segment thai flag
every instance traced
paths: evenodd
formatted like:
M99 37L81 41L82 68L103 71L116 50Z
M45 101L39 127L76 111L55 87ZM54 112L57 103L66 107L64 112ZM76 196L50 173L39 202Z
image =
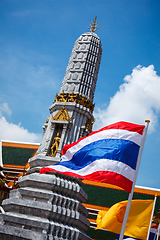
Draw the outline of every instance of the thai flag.
M107 126L97 131L93 132L87 136L80 139L78 141L68 145L65 145L61 153L62 157L62 161L51 166L45 167L41 169L40 173L46 173L44 172L54 171L62 173L66 175L72 176L92 181L107 183L113 184L118 186L129 192L131 191L133 181L136 169L137 160L140 147L143 138L143 134L145 126L143 125L138 125L126 122L120 122Z
M156 234L158 230L158 225L152 225L151 228L149 238L149 240L154 240L156 236Z
M156 234L158 229L158 225L152 225L151 228L149 236L149 240L155 240ZM123 239L128 240L139 240L139 239L126 236L124 236ZM121 235L117 234L116 240L119 240L119 236Z

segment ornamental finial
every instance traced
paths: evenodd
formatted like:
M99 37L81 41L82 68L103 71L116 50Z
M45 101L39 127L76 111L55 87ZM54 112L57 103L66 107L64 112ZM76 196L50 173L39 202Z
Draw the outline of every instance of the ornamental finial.
M96 22L97 16L95 17L94 21L91 21L91 24L89 24L90 25L90 27L88 27L88 28L91 32L94 32L101 27L99 26L100 24L98 23L98 21ZM91 27L91 28L90 28Z

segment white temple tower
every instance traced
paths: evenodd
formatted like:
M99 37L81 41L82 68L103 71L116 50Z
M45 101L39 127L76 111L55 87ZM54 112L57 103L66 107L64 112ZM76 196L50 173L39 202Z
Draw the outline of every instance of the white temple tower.
M29 174L23 177L18 180L19 188L10 191L9 198L4 200L2 204L4 211L0 215L0 240L18 240L22 239L35 240L92 240L85 233L90 224L87 218L88 212L82 203L86 201L87 196L81 186L83 182L79 179L54 172L50 172L46 174L39 174L41 167L53 164L61 160L61 151L64 145L76 141L81 137L88 135L92 131L92 127L94 120L93 113L94 107L93 100L101 58L102 51L102 47L100 39L94 32L96 28L96 17L92 26L91 32L85 33L80 36L75 43L62 84L59 95L57 93L54 102L50 107L50 116L46 121L43 127L44 132L40 146L35 157L29 159L30 169Z
M60 154L62 149L65 144L69 144L76 141L81 137L88 135L92 130L92 126L95 121L93 115L94 106L93 102L96 84L101 60L102 50L102 45L99 37L93 32L88 32L81 35L76 41L73 48L66 71L59 94L56 94L54 102L49 108L50 112L50 117L46 121L43 127L44 131L41 143L36 156L30 160L31 172L39 171L42 166L46 166L56 162L60 161ZM53 154L52 147L55 142L55 139L58 133L60 142L58 144L58 148L55 154ZM55 151L55 147L53 150Z

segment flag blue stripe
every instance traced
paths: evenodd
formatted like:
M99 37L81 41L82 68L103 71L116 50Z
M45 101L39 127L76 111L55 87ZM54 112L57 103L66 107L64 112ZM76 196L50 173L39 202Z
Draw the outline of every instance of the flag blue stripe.
M150 231L149 240L154 240L155 234L157 233L153 233L151 232Z
M130 239L137 240L141 240L136 238L125 236L124 235L123 239L130 240ZM116 240L119 240L120 235L118 234L116 238Z
M133 169L135 170L136 168L137 160L139 149L140 147L136 144L130 141L121 139L103 139L98 141L89 144L83 147L73 155L72 159L68 161L63 161L59 163L55 164L57 165L61 165L74 170L78 170L88 165L96 160L101 159L109 159L119 161L129 166Z

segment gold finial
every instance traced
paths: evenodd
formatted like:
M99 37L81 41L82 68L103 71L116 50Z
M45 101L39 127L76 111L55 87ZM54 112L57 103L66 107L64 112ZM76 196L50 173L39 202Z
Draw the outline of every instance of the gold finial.
M150 121L151 120L147 119L144 121L150 123Z
M94 32L101 27L98 25L100 25L97 20L97 22L96 23L97 15L94 20L94 21L95 22L91 21L92 24L89 24L91 28L88 27L88 29L92 32Z

